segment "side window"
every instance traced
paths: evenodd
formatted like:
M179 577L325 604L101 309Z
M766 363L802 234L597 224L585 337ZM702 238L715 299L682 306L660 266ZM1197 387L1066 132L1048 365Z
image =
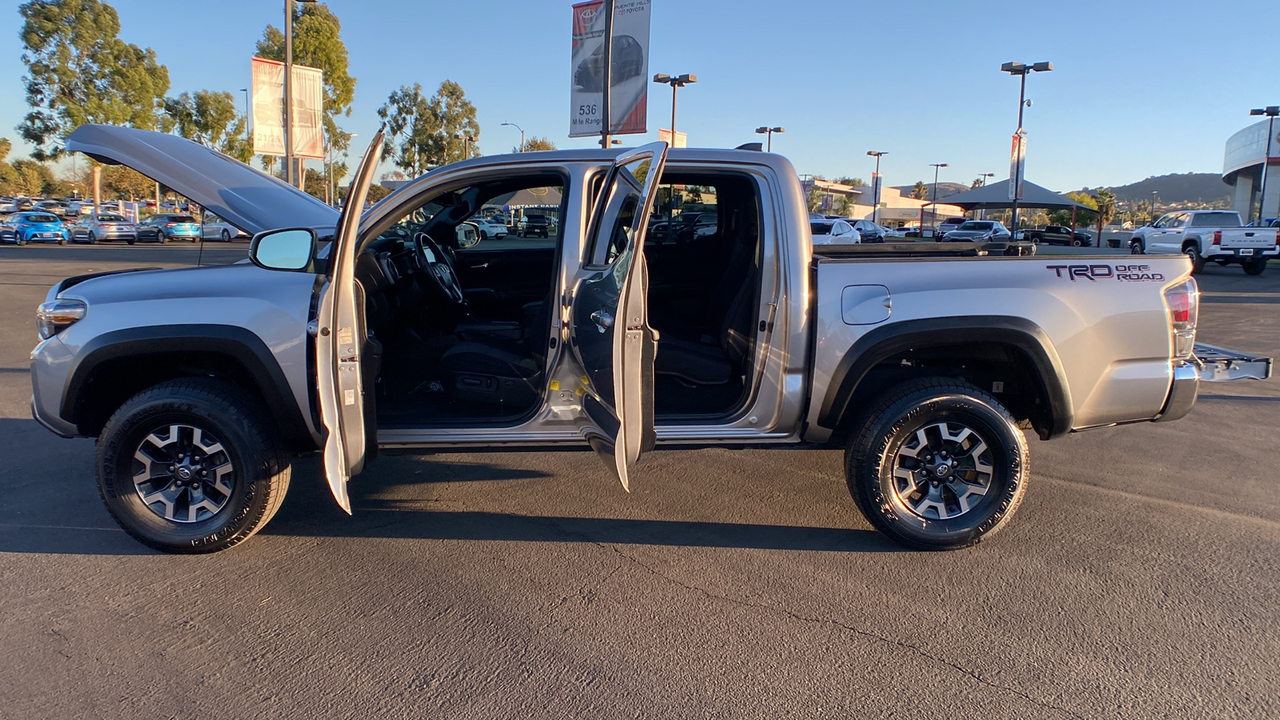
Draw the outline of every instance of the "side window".
M646 241L646 245L698 242L704 243L716 237L720 232L720 210L718 194L714 186L693 184L664 184L658 187L654 211L650 219L650 229Z
M1186 214L1180 213L1172 217L1169 224L1169 227L1176 228L1180 228L1185 227L1187 218Z
M600 199L601 204L596 209L596 218L605 217L599 213L613 213L614 219L613 226L598 233L588 254L588 264L599 267L611 265L632 240L644 186L650 167L648 159L636 161L622 168L619 174L619 180L609 191L611 195Z

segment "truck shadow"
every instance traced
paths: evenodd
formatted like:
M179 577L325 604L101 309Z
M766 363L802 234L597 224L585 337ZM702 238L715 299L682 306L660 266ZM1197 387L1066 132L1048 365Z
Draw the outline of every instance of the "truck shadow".
M423 508L429 501L417 498L405 500L382 497L387 490L404 483L396 479L404 474L379 472L352 484L352 516L347 516L337 508L322 482L294 485L280 513L262 532L266 535L329 537L651 545L660 546L837 552L904 552L880 533L866 529L721 522L537 515L484 511ZM443 471L444 464L428 463L430 469L414 476L413 482L497 481L549 477L547 473L468 463Z

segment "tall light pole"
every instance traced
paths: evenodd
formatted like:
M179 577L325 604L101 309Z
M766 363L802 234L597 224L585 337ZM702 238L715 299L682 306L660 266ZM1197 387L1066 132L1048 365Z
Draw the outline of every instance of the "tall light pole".
M756 129L754 133L767 135L767 145L766 150L771 152L771 137L773 133L781 133L785 132L785 127L771 127L763 126Z
M697 82L697 76L690 74L684 74L677 76L671 76L664 74L655 74L653 77L653 82L663 84L671 84L673 98L672 102L671 119L670 130L672 134L672 144L675 144L676 122L677 94L678 88Z
M1273 126L1274 120L1280 113L1280 106L1269 106L1250 110L1250 116L1268 116L1268 128L1263 150L1263 163L1261 177L1261 185L1256 222L1258 226L1262 226L1264 215L1265 194L1268 176L1268 168L1271 154L1270 150L1273 137Z
M882 156L889 153L886 151L867 151L866 155L875 157L875 169L873 173L873 211L872 222L878 225L878 213L880 201L880 183L881 185L879 170L880 160Z
M252 115L251 114L251 107L249 97L249 88L242 88L239 90L245 94L246 106L246 133L247 139L252 140L252 136L250 124Z
M1015 136L1019 145L1017 155L1020 157L1024 155L1020 147L1025 134L1023 130L1023 111L1026 102L1025 95L1026 76L1031 72L1046 72L1052 70L1052 63L1047 61L1030 64L1014 62L1009 62L1001 64L1001 70L1020 77L1020 96L1018 108L1018 122ZM1011 231L1016 232L1018 225L1018 202L1023 179L1021 175L1023 164L1018 158L1011 162L1010 195L1012 213L1011 218Z
M931 211L933 215L934 223L934 229L933 233L936 238L937 227L936 218L937 182L938 184L939 171L941 167L947 167L948 163L935 163L930 165L935 168L935 180L932 188ZM923 205L922 212L921 224L923 228Z
M459 139L464 141L464 160L470 158L470 144L476 141L477 137L459 132L454 135L454 139Z
M1151 210L1152 214L1151 221L1153 223L1160 217L1156 214L1156 210L1158 198L1158 191L1153 190L1151 194L1152 194Z
M514 127L520 131L521 135L521 141L518 152L525 152L525 133L522 128L518 125L514 123L508 122L502 122L500 126L510 126Z

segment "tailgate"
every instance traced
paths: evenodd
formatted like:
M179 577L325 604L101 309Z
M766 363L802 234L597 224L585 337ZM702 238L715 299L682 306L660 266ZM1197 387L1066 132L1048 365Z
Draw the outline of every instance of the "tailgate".
M1254 356L1202 343L1196 343L1194 347L1194 356L1202 381L1226 381L1244 379L1255 379L1264 380L1269 378L1271 374L1272 358L1266 357Z
M1260 228L1256 229L1239 229L1223 230L1221 247L1225 249L1271 247L1275 245L1280 237L1280 231L1268 228Z

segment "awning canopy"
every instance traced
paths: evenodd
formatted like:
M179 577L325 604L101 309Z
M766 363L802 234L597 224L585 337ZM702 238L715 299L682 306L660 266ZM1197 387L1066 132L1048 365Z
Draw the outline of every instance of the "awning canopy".
M1009 179L939 199L939 202L962 207L966 212L976 209L991 209L1010 208L1013 202L1009 200ZM1018 201L1019 207L1057 209L1079 208L1084 209L1091 209L1065 196L1028 181L1024 181L1024 197Z

